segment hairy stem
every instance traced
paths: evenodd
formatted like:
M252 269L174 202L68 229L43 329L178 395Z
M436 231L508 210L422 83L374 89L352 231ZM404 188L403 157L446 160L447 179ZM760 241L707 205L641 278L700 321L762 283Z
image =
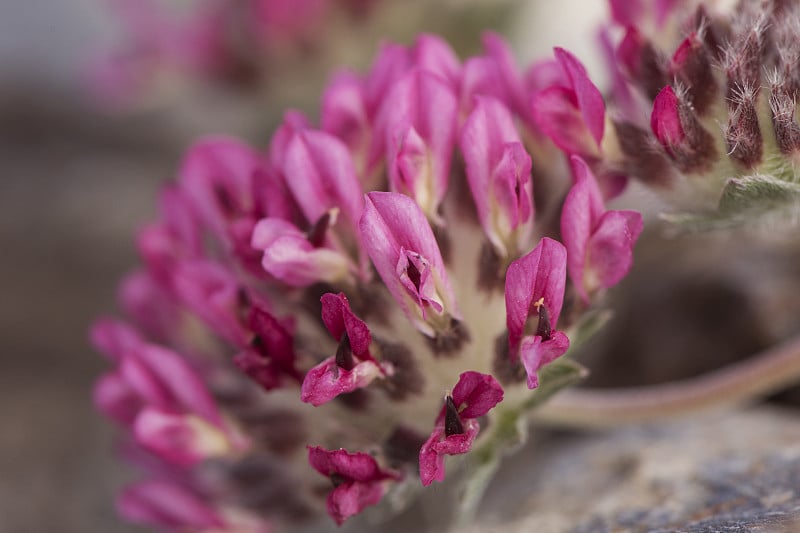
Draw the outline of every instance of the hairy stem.
M675 382L650 386L610 389L572 389L561 392L532 414L533 420L562 426L579 427L604 427L649 421L654 419L680 415L705 409L746 403L773 393L785 387L800 381L800 335L756 355L749 359L697 377Z

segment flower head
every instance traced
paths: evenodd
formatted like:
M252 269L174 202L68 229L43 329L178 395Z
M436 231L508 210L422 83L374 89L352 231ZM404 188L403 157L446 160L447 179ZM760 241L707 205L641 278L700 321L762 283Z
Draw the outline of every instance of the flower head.
M221 136L202 140L189 151L174 184L164 189L161 217L143 231L138 244L144 265L123 285L122 300L131 322L101 321L92 332L96 347L107 355L113 368L97 382L94 399L99 409L119 424L130 443L125 454L144 474L120 496L120 509L126 517L176 531L259 531L272 526L289 528L325 509L339 525L400 487L423 486L445 479L445 464L479 447L492 453L527 407L545 367L567 352L570 329L586 306L598 304L598 287L610 287L627 272L638 227L635 216L605 209L592 173L577 157L573 189L562 207L561 195L536 194L541 216L535 215L533 193L539 183L564 189L574 180L549 160L563 156L541 132L597 154L603 130L603 102L572 54L558 50L559 99L550 110L540 99L536 112L529 105L539 87L519 72L508 48L495 34L486 36L484 54L461 63L441 39L423 35L410 47L386 44L368 74L339 74L325 92L321 130L296 111L287 113L264 152ZM585 301L564 317L568 269L573 283ZM567 112L574 120L536 123L535 118ZM557 231L560 212L564 244L546 235Z

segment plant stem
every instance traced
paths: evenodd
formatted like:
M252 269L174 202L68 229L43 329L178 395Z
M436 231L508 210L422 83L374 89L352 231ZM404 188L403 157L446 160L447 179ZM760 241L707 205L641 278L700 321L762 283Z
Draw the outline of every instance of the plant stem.
M747 403L775 392L785 387L800 381L800 335L754 356L749 359L700 376L680 381L650 386L610 389L571 389L561 392L541 407L531 413L532 419L555 425L571 427L606 427L648 421L659 418L682 415L704 409Z

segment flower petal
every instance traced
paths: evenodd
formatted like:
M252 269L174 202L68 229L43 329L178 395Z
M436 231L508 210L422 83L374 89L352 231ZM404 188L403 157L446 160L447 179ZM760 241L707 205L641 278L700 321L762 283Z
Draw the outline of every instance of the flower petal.
M587 247L587 266L597 278L601 287L608 288L614 286L626 276L633 264L633 248L643 228L642 214L634 211L608 211L600 219Z
M587 128L599 148L603 137L605 120L605 106L602 95L599 90L590 79L584 67L576 57L562 48L556 47L554 51L556 58L571 81L571 85L577 100L577 105L582 115Z
M356 483L343 483L334 489L328 496L326 503L328 513L338 525L342 525L347 519L359 513L366 507L378 504L386 491L385 485L380 482L358 482Z
M468 181L481 223L489 239L502 256L516 253L516 249L508 249L510 243L515 247L528 237L532 228L533 210L530 179L531 161L524 149L510 113L502 103L494 98L477 96L473 110L462 128L460 146L465 162ZM521 237L513 238L513 234L521 224L525 224Z
M559 331L554 331L551 338L545 341L539 336L527 336L522 339L520 350L520 357L527 374L527 384L529 389L534 389L538 387L538 379L537 372L545 365L551 362L566 352L569 347L569 340L566 335Z
M372 360L361 361L348 371L338 365L335 357L329 357L308 371L301 386L301 401L312 404L316 407L328 402L342 394L351 392L367 386L376 378L384 374L383 370Z
M231 444L223 431L197 416L173 414L157 409L146 407L137 415L132 428L133 434L138 443L168 461L184 466L190 466L211 457L225 455L231 450Z
M586 265L586 257L589 240L599 219L604 211L602 196L594 176L586 163L579 156L571 156L570 161L575 179L575 183L568 193L563 205L561 217L561 230L563 239L567 252L567 268L578 293L584 301L588 302L587 290L584 284L584 276Z
M206 502L193 492L171 481L152 479L130 484L126 486L117 501L117 508L120 514L128 520L153 526L180 529L188 528L206 530L226 527L222 517Z
M651 128L657 139L667 150L671 150L676 146L682 144L685 138L685 134L681 122L679 108L679 102L677 97L671 86L667 85L661 90L656 97L653 104L653 110L651 116Z
M423 317L423 313L418 304L409 296L409 292L397 272L397 267L404 252L417 254L426 261L431 273L436 291L436 300L442 302L442 309L455 319L462 318L456 307L454 296L439 248L430 225L417 204L410 198L402 194L382 192L373 192L366 195L365 209L359 224L360 233L364 246L381 278L394 298L406 315L419 330L432 337L435 333L434 329Z
M513 262L509 266L506 274L505 295L510 354L512 358L516 357L528 317L533 303L542 299L548 311L552 328L555 330L563 302L566 277L566 250L560 242L544 237L537 247L528 254Z
M321 297L322 311L322 319L326 327L336 341L341 341L343 333L347 334L352 351L360 359L372 359L369 349L371 338L370 332L365 322L360 319L352 312L347 297L342 293L337 294L327 293Z
M459 408L464 405L463 409L459 411L459 416L463 419L473 419L482 416L503 400L504 391L500 385L493 376L473 371L462 372L459 377L459 381L453 389L452 396L454 404Z
M343 279L349 274L352 265L349 259L337 251L323 247L316 248L309 241L306 234L289 222L274 218L267 218L258 222L254 228L251 244L255 248L263 251L262 265L265 270L276 278L291 286L304 287L320 281L333 282Z

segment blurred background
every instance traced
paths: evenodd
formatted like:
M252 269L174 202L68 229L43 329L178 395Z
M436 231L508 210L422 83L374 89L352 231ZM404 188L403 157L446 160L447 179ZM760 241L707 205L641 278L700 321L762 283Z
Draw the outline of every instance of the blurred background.
M105 365L86 343L87 328L96 315L114 313L116 281L137 262L132 239L135 229L154 215L158 186L171 177L186 146L198 135L223 132L240 136L262 147L286 107L297 107L316 115L320 90L335 64L365 68L383 36L408 43L416 31L436 31L448 37L461 57L480 48L479 31L492 27L510 38L521 62L546 56L553 45L566 46L583 60L598 80L600 68L590 35L603 12L603 3L568 0L535 2L401 1L352 2L352 10L336 14L325 29L324 41L275 46L269 68L253 77L217 82L160 81L153 94L110 94L92 83L97 61L122 38L119 20L103 0L50 1L6 0L0 4L0 228L2 297L0 301L0 419L5 425L0 435L0 531L5 533L141 531L116 519L112 495L126 478L126 470L112 458L112 427L92 410L90 393L93 381ZM760 250L756 239L743 255L743 241L698 237L666 241L657 227L642 239L636 269L618 293L619 317L587 357L595 372L591 384L601 386L659 382L695 374L751 354L800 328L795 282L800 276L800 252ZM658 206L648 194L636 190L629 199L651 210ZM648 324L652 335L637 335ZM701 247L705 254L689 253Z

